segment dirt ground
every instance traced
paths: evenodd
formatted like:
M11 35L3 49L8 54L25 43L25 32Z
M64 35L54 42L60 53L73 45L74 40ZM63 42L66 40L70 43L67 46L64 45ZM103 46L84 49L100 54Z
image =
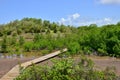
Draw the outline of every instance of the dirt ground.
M103 57L89 56L88 58L92 59L94 61L95 65L96 68L100 70L103 70L107 67L112 67L112 66L116 68L116 74L120 76L120 59L118 59L107 57ZM18 58L16 59L0 59L0 77L1 77L6 73L13 67L17 64L23 62L30 60L32 59L30 58L24 58L20 59ZM53 64L51 60L51 59L48 60L40 63L37 65L47 65L51 66ZM79 55L78 57L74 57L74 59L79 60ZM56 59L60 59L57 57L53 58Z
M15 58L13 59L0 59L0 78L5 74L16 65L20 63L28 61L34 59L32 58Z
M104 70L107 68L105 67L110 67L114 68L117 75L120 76L120 59L118 59L110 57L106 57L92 56L86 56L89 58L94 62L94 66L96 70ZM48 65L50 66L54 63L51 62L51 58L50 60L45 61L39 64L40 65ZM80 58L79 56L75 57L74 56L74 60L77 62L79 62ZM61 59L59 57L55 57L54 59Z
M107 66L108 67L112 67L116 69L115 70L116 74L120 76L120 59L113 58L111 57L104 57L92 56L93 57L88 57L93 60L95 64L95 67L99 70L105 70Z

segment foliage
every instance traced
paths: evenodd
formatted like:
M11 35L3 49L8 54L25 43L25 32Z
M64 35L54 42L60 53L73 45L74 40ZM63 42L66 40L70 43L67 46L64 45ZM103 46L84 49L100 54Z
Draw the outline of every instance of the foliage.
M25 52L26 51L31 51L33 47L33 43L31 42L26 42L24 45Z
M75 63L74 60L73 60L70 58L64 58L59 60L55 60L53 61L53 65L51 66L43 66L37 65L37 66L33 64L33 65L25 70L22 71L21 75L16 78L15 80L117 80L117 76L115 75L114 71L107 69L105 71L101 71L93 70L93 68L94 66L92 61L84 57L77 63Z
M8 51L7 50L7 46L8 45L7 41L8 43L7 38L8 37L4 36L1 44L1 52L3 53L7 53Z
M120 22L116 23L118 24L104 25L100 27L99 28L96 24L92 24L88 26L84 26L76 27L68 25L69 26L61 25L60 24L53 22L52 24L50 21L33 18L24 18L21 20L16 20L9 23L0 25L0 39L2 40L1 45L0 43L1 48L0 52L6 52L13 51L9 48L10 46L13 50L16 46L16 45L21 49L25 51L35 51L46 50L50 51L62 49L64 48L68 48L69 53L73 55L76 54L80 54L78 53L82 52L89 55L96 52L98 54L96 55L105 56L111 56L120 57ZM5 41L4 35L5 36L7 37ZM29 33L29 37L28 35ZM7 40L8 39L10 40ZM18 44L20 45L17 45Z
M68 51L72 53L73 54L79 53L80 47L79 43L75 42L70 42L68 45Z
M26 42L25 41L23 37L21 35L19 39L19 44L22 45Z

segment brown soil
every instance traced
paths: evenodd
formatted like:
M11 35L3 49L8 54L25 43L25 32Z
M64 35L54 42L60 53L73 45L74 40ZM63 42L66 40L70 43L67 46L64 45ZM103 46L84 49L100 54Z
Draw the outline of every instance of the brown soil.
M113 70L115 67L115 70L116 74L120 76L120 59L118 59L110 57L105 57L91 56L86 56L89 58L93 61L95 65L94 66L96 70L104 70L108 67L111 67L109 68L113 67ZM39 65L46 65L51 66L53 64L50 58L49 60L39 63ZM74 55L74 60L77 62L79 62L80 58L81 57L77 56L75 57ZM59 57L55 57L54 59L61 59Z
M115 70L116 74L120 76L120 59L118 59L110 57L104 57L92 56L93 57L88 57L93 60L95 64L95 68L98 70L105 70L107 66L108 67L112 67L116 69Z
M120 59L117 59L109 57L100 57L96 56L98 57L94 56L86 56L89 58L93 60L95 64L95 68L99 70L103 70L107 67L112 67L112 66L116 68L116 74L120 76ZM32 59L30 58L23 58L21 59L0 59L0 77L1 77L6 73L13 67L17 64L23 62L30 60ZM46 65L51 66L53 64L51 60L51 59L44 61L38 64L39 65ZM80 57L78 56L73 58L76 60L74 61L79 61L80 59ZM54 57L54 59L61 59L58 57Z
M13 58L15 59L0 59L0 78L5 74L16 65L27 61L32 60L32 58L20 58L22 59L18 58Z

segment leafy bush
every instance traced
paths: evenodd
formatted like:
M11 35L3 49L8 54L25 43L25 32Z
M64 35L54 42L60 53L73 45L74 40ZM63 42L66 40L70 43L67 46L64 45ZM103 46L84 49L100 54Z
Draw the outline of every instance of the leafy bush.
M68 44L68 51L72 54L74 54L79 53L80 49L80 44L76 42L71 42L69 43Z
M26 42L24 45L24 50L27 51L31 51L33 48L33 43L31 42Z
M70 26L60 25L56 23L50 23L49 21L45 20L38 19L32 18L24 18L21 20L16 20L6 24L0 25L0 36L4 36L6 35L10 38L9 43L6 44L7 45L5 48L5 44L2 44L1 45L1 52L9 52L7 51L7 47L9 47L14 46L14 48L19 41L20 45L18 46L22 48L27 42L24 44L24 41L22 37L19 38L19 36L23 35L23 37L25 33L32 33L28 36L26 36L25 42L27 38L28 39L32 42L32 45L27 47L25 50L25 51L36 50L42 50L46 49L51 51L53 50L57 50L65 48L68 48L69 52L73 54L77 54L81 52L83 52L86 54L90 54L94 52L96 52L100 55L107 56L105 55L111 56L120 57L120 22L119 22L116 24L106 25L99 27L98 28L96 24L92 24L88 26L82 26L78 27ZM1 37L0 37L3 41L5 39ZM29 36L34 36L34 38L32 37ZM5 50L2 49L4 48ZM32 46L32 50L31 48ZM29 45L29 42L28 43Z
M44 55L48 54L49 52L49 50L43 50L40 52Z
M25 41L23 37L21 35L19 39L19 44L22 45L26 42Z
M8 51L7 47L8 49L8 43L7 36L4 36L1 44L1 52L3 53L7 53Z
M51 66L41 66L39 65L35 66L34 64L30 67L22 72L20 76L19 76L14 80L117 80L117 77L114 72L108 69L104 71L99 71L93 70L93 68L94 66L92 61L84 57L77 63L73 61L75 60L65 58L58 60L54 60L53 63L55 63Z

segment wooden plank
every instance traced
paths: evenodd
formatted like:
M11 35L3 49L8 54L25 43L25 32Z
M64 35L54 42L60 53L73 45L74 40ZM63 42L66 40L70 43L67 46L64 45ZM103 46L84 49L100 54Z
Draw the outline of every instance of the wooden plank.
M29 66L33 64L39 63L53 57L59 55L60 53L65 52L68 50L66 48L62 50L62 52L60 50L47 55L41 57L27 62L21 64L21 67L25 68L24 69ZM19 65L17 65L11 69L8 73L3 76L0 80L12 80L18 76L19 74Z

